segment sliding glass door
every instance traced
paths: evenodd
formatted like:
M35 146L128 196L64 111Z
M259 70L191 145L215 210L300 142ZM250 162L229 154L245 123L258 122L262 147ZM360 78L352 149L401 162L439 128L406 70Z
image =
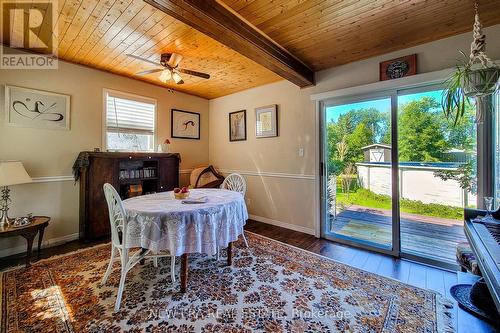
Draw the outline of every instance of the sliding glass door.
M392 179L391 150L391 97L382 96L362 100L356 99L326 106L323 120L324 128L325 202L323 235L327 238L361 244L367 247L375 247L391 253L393 249Z
M432 262L439 262L452 265L455 263L455 251L457 243L466 241L463 229L463 207L476 207L476 185L476 128L473 118L475 111L472 103L466 110L466 117L455 126L444 117L441 105L442 90L438 88L411 89L398 92L397 101L398 123L398 156L400 211L400 226L401 252L411 257L419 257Z
M423 88L392 91L382 95L356 96L347 99L326 101L323 108L321 122L322 161L323 165L322 190L322 237L398 256L403 256L449 267L454 265L456 243L466 240L463 231L463 208L476 206L476 127L473 120L474 110L472 103L467 110L467 116L454 127L444 116L440 104L442 92L439 86L427 86Z

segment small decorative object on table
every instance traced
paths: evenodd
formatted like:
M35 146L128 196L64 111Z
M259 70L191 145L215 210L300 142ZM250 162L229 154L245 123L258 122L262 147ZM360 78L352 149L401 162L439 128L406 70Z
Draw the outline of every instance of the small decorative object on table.
M188 198L190 193L188 188L187 187L184 187L180 188L175 188L174 191L174 197L177 199L184 199Z
M28 216L15 220L24 221L20 223L26 223L26 219L28 224L20 225L16 225L16 223L10 225L5 228L0 228L0 238L6 238L16 236L21 236L27 240L26 268L30 266L31 262L32 249L35 236L38 234L38 259L40 259L40 253L44 232L50 221L50 217L42 216L38 216L32 217L30 213Z
M23 184L32 182L31 178L26 171L23 165L20 161L0 161L0 187L2 192L1 196L0 207L0 229L9 227L10 221L8 214L10 198L10 191L9 186L14 185Z
M170 145L171 143L169 139L165 139L164 143L159 145L158 148L158 152L166 153L170 153L171 152Z
M24 217L19 217L14 219L13 227L17 227L15 228L26 226L30 224L34 221L32 214L31 213Z
M483 199L485 208L487 212L485 216L482 219L483 223L485 221L492 221L494 220L492 215L491 212L493 208L493 202L494 198L492 197L484 197Z

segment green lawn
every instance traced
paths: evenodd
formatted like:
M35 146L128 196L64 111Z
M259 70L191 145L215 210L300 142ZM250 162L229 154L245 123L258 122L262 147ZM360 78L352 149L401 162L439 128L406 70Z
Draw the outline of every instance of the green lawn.
M390 197L386 195L380 195L365 189L358 189L348 194L344 193L337 186L337 205L356 205L373 208L377 208L390 210L392 206ZM417 201L402 199L400 202L400 208L402 212L451 219L463 220L463 208L449 206L438 204L427 204Z

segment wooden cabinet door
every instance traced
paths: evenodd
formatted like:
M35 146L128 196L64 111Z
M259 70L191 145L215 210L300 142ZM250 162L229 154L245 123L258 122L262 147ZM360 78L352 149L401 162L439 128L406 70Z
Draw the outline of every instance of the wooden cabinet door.
M116 159L111 158L91 158L89 170L89 174L87 194L88 196L87 214L88 218L85 239L94 239L110 235L110 227L107 203L104 195L103 186L105 183L109 183L117 189L118 184Z
M159 162L159 175L160 179L159 186L159 191L161 192L170 191L179 186L179 162L177 158L173 157L169 157L167 158L161 158Z

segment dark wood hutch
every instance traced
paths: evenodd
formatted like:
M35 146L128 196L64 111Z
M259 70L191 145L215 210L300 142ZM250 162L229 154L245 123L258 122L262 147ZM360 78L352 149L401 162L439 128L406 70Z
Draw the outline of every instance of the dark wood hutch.
M132 196L173 190L174 188L179 186L179 171L180 155L176 153L134 153L112 152L81 152L73 168L76 179L80 179L80 239L88 241L110 237L110 228L107 205L104 197L103 186L106 182L112 184L124 200Z

